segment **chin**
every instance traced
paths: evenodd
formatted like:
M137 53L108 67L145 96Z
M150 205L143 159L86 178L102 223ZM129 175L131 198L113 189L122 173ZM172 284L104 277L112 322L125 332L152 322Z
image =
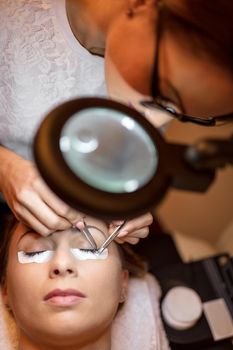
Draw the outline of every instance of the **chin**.
M53 321L53 323L49 322L45 323L42 328L37 324L35 328L31 329L24 328L25 332L29 337L33 343L42 344L48 347L57 347L63 349L71 347L76 347L78 348L90 342L90 334L96 338L98 338L98 334L102 333L97 331L94 327L79 321L70 319L61 318Z
M31 332L27 332L32 340L34 339L35 343L47 345L45 346L53 348L57 347L62 349L71 348L75 348L79 349L96 342L100 339L103 335L108 333L107 329L102 325L95 323L89 324L75 320L67 320L63 319L63 322L61 319L56 322L45 329L37 329L31 337Z

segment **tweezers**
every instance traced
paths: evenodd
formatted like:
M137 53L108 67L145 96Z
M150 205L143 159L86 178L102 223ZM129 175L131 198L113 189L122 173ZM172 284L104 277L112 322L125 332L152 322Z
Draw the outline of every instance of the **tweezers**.
M120 232L120 231L126 223L127 221L126 219L123 223L116 227L114 231L112 233L101 246L97 251L98 254L101 254L108 246L117 236Z
M96 243L89 230L86 224L85 220L83 220L84 225L84 229L83 227L82 231L85 236L87 240L90 244L92 247L93 248L96 250L98 250L97 244Z

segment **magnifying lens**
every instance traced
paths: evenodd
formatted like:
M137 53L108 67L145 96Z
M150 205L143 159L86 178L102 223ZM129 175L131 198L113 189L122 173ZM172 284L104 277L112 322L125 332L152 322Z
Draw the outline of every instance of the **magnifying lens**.
M183 166L183 160L181 155L184 146L172 146L166 142L155 128L137 111L120 103L111 100L100 98L83 98L67 102L52 110L43 121L35 137L34 144L34 155L37 166L46 183L64 201L74 208L90 215L105 219L131 218L146 212L159 203L170 186L188 181L197 183L193 177L193 173ZM206 178L209 180L209 173Z

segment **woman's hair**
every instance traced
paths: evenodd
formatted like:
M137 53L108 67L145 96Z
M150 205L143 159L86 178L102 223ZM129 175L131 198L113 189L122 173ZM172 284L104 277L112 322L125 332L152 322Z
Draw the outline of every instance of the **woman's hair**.
M128 243L118 244L119 251L121 256L122 264L123 268L124 268L129 271L130 278L131 277L144 277L145 275L148 271L148 265L146 261L140 256L134 252L130 244Z
M168 30L175 35L181 38L183 42L190 46L189 48L197 54L206 54L215 62L225 67L231 72L233 71L233 1L229 0L162 0L159 4L162 16L162 26L164 30Z
M8 257L9 247L12 235L18 222L14 215L10 212L5 214L3 226L1 229L0 238L0 285L3 285L5 280ZM146 274L147 270L147 264L140 256L133 252L133 251L129 244L125 243L118 246L120 255L122 262L122 267L128 270L130 276L135 277L142 277Z
M8 258L9 248L11 237L18 222L14 215L9 211L10 212L5 212L2 218L1 222L0 243L0 285L3 285L5 281L6 274L6 270Z

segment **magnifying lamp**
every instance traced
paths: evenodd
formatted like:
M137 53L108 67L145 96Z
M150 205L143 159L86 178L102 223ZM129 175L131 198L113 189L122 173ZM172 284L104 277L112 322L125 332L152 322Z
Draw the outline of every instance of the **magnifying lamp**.
M205 191L214 178L214 171L207 169L194 169L187 160L192 155L192 151L187 153L187 145L167 143L157 130L137 111L120 103L111 100L100 98L81 98L64 103L50 112L42 123L35 137L34 146L34 155L37 166L46 183L64 201L74 208L90 215L109 220L135 217L150 210L160 202L170 187L180 188L195 191Z

